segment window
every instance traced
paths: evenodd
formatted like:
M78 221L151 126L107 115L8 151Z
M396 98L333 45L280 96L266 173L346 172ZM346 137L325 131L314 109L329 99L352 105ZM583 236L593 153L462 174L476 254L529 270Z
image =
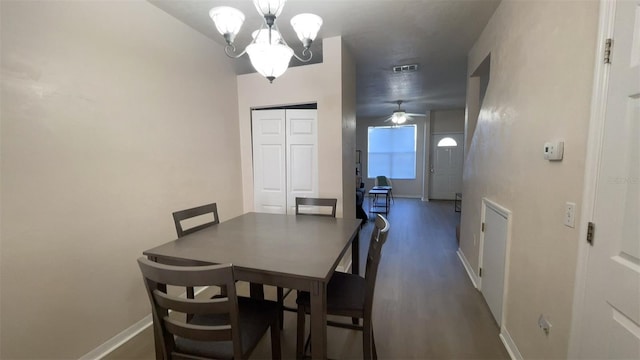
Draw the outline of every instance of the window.
M457 146L457 143L453 138L449 137L445 137L438 142L437 147L453 147Z
M373 178L384 175L392 179L416 179L416 125L368 127L368 177Z

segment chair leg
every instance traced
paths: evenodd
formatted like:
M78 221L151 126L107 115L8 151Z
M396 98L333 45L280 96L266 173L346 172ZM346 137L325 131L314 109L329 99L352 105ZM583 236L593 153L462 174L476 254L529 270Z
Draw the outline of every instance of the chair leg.
M186 295L188 299L193 299L195 298L195 294L194 287L187 287L186 290ZM187 314L186 317L186 321L189 322L192 320L193 316L193 314Z
M283 317L284 311L283 309L284 305L284 291L282 287L277 287L277 302L279 306L279 322L280 330L284 329L283 328L284 316Z
M370 360L372 359L372 353L371 355L372 344L371 321L365 318L363 322L363 359Z
M282 358L281 349L281 337L280 326L274 322L270 325L271 337L272 355L272 359L276 359L278 360Z
M299 305L297 313L297 330L296 335L297 333L296 348L296 359L303 359L304 355L305 322L306 312L304 307Z
M373 328L372 326L371 331L371 337L373 352L373 359L376 360L377 360L378 356L377 355L377 351L375 343L375 338Z

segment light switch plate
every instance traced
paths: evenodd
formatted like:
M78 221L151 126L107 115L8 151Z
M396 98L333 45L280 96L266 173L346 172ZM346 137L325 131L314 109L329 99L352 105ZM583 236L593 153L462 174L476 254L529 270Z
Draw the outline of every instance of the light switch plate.
M564 225L568 227L574 228L575 226L575 210L576 204L571 202L566 202L565 206L564 217Z

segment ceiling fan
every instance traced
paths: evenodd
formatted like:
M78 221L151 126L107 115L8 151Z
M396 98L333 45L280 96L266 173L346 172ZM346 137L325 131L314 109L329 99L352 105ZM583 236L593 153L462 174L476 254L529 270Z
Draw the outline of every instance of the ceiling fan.
M404 109L401 108L402 100L397 100L398 109L394 110L391 116L386 120L392 122L395 124L402 124L414 117L426 117L426 114L411 113L407 113Z

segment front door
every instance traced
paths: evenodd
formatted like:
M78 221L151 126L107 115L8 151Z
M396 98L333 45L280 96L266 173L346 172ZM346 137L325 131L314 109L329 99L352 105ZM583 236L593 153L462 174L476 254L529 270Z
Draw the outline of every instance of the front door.
M430 199L449 200L455 200L455 192L461 192L462 188L463 150L463 133L453 133L449 134L436 134L432 135L431 146L431 163L430 172L431 178L430 185Z
M594 229L593 246L589 248L587 265L584 304L581 316L582 322L579 332L579 358L609 358L640 359L640 0L616 1L613 44L606 101L606 108L593 215Z

